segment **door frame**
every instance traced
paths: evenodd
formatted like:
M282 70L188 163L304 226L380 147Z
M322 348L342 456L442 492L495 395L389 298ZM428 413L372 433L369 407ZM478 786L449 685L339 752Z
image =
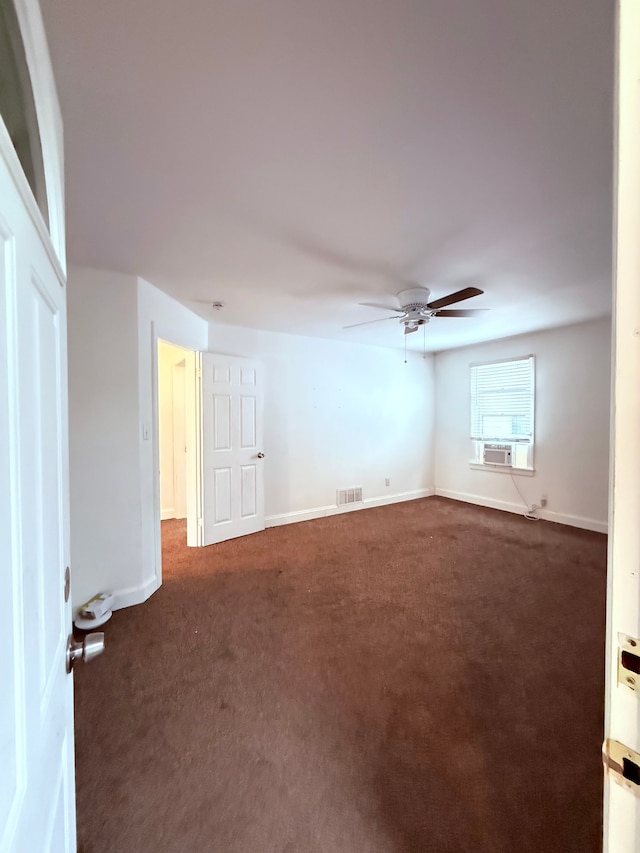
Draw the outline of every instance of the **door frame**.
M176 439L176 427L177 421L175 400L176 378L181 372L182 394L182 418L181 431L182 435L180 463L185 473L188 466L185 456L186 432L186 398L185 377L188 367L187 363L193 359L192 352L160 338L158 342L159 353L162 345L176 354L180 353L180 361L173 360L162 365L158 361L158 380L156 388L158 395L158 412L159 472L161 492L161 520L179 517L186 518L186 508L183 500L184 513L181 517L175 514L178 508L175 499L177 474L176 469L176 461L178 457L178 449ZM161 412L161 400L160 387L164 384L171 389L171 407L170 418L166 405ZM167 433L169 426L171 430L171 478L163 468L163 460L167 461L167 443L169 437ZM169 507L166 502L166 493L163 499L162 493L171 481L172 502ZM173 514L165 515L170 507Z
M196 545L199 513L199 500L200 478L198 469L199 463L197 448L198 435L194 433L199 420L199 402L196 394L192 407L187 404L189 374L192 372L194 381L199 352L186 342L176 340L175 332L164 328L162 324L151 320L151 400L152 404L151 433L153 460L153 494L154 556L156 589L161 585L162 579L160 460L159 423L159 401L158 386L159 378L158 345L162 341L185 351L185 411L186 419L185 430L188 450L187 455L187 536L189 545Z
M180 362L172 365L172 424L173 428L172 441L174 509L178 518L186 518L187 514L186 502L187 498L187 476L188 464L186 443L187 439L186 408L186 383L187 359L185 358ZM181 437L181 441L177 442L177 437ZM176 391L181 392L178 398ZM181 417L179 403L181 403Z
M612 353L611 440L609 475L609 540L606 614L607 618L605 686L605 739L612 739L640 753L640 698L623 683L618 684L619 634L640 638L640 536L637 531L640 512L640 486L637 478L640 455L638 440L640 429L640 249L637 236L640 225L640 102L638 84L640 77L640 56L637 45L640 34L640 3L636 0L617 0L615 156L613 244L614 248ZM605 769L604 794L603 848L606 853L631 853L636 850L640 831L640 791L633 792L621 786L617 775Z

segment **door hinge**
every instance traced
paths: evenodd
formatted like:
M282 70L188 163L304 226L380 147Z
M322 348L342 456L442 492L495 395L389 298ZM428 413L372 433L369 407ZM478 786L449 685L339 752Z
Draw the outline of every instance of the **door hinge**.
M632 637L623 633L618 633L618 640L619 644L618 653L618 684L624 685L633 691L640 693L640 639Z
M626 788L640 798L640 754L618 741L611 739L606 739L603 745L602 753L605 770L615 782Z
M202 377L202 373L201 368L196 368L196 372L197 378L201 378Z

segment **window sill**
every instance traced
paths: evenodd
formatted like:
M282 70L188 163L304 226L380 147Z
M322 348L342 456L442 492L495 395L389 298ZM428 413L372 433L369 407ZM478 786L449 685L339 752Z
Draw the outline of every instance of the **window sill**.
M531 468L519 468L508 466L470 462L469 465L470 469L489 471L497 473L531 477L535 475L535 469Z

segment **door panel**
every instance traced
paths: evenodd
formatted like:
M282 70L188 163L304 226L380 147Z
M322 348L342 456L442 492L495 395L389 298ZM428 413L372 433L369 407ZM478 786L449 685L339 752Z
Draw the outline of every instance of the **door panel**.
M256 401L255 397L249 397L244 395L240 397L241 411L241 433L240 440L242 449L256 449L256 433L257 429L256 416Z
M257 482L257 470L256 465L247 465L241 467L241 514L242 518L254 517L257 512L257 502L256 498Z
M43 698L55 679L57 667L66 637L63 600L60 594L60 577L49 569L52 555L58 555L58 563L64 550L59 487L62 478L61 439L58 412L59 408L60 344L58 308L47 296L44 286L37 276L33 275L31 282L31 294L27 301L29 316L24 318L31 331L21 349L22 393L26 410L38 414L21 429L21 439L29 449L29 455L23 466L23 480L29 477L31 493L36 497L36 512L29 515L28 535L33 547L33 560L37 568L37 587L39 611L42 615L42 630L40 635L39 668Z
M214 487L214 516L216 524L230 523L232 514L231 505L231 495L232 473L230 468L218 468L213 471L215 484Z
M259 365L254 362L203 352L201 360L202 388L202 426L203 514L204 544L210 544L264 529L264 464L258 455L262 448L262 412L263 400Z
M213 365L213 377L215 384L219 383L222 385L230 385L231 381L231 370L229 366L217 363Z
M216 451L226 450L231 451L231 399L229 395L215 394L213 396L214 411L213 426L213 446Z
M18 544L18 516L17 409L15 378L15 325L12 321L16 297L15 254L15 242L7 224L0 219L0 482L4 485L0 490L0 559L6 586L5 593L0 598L0 642L3 652L0 656L0 681L3 691L3 699L0 703L0 753L3 771L0 775L0 849L5 849L14 829L25 791L26 771L26 750L24 726L25 690L21 660L23 627L22 622L22 569Z

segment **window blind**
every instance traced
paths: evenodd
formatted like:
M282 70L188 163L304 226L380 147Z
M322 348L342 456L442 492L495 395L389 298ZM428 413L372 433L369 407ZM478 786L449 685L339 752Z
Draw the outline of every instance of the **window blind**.
M472 365L470 369L471 387L471 439L491 440L532 441L534 421L534 356L500 362Z

